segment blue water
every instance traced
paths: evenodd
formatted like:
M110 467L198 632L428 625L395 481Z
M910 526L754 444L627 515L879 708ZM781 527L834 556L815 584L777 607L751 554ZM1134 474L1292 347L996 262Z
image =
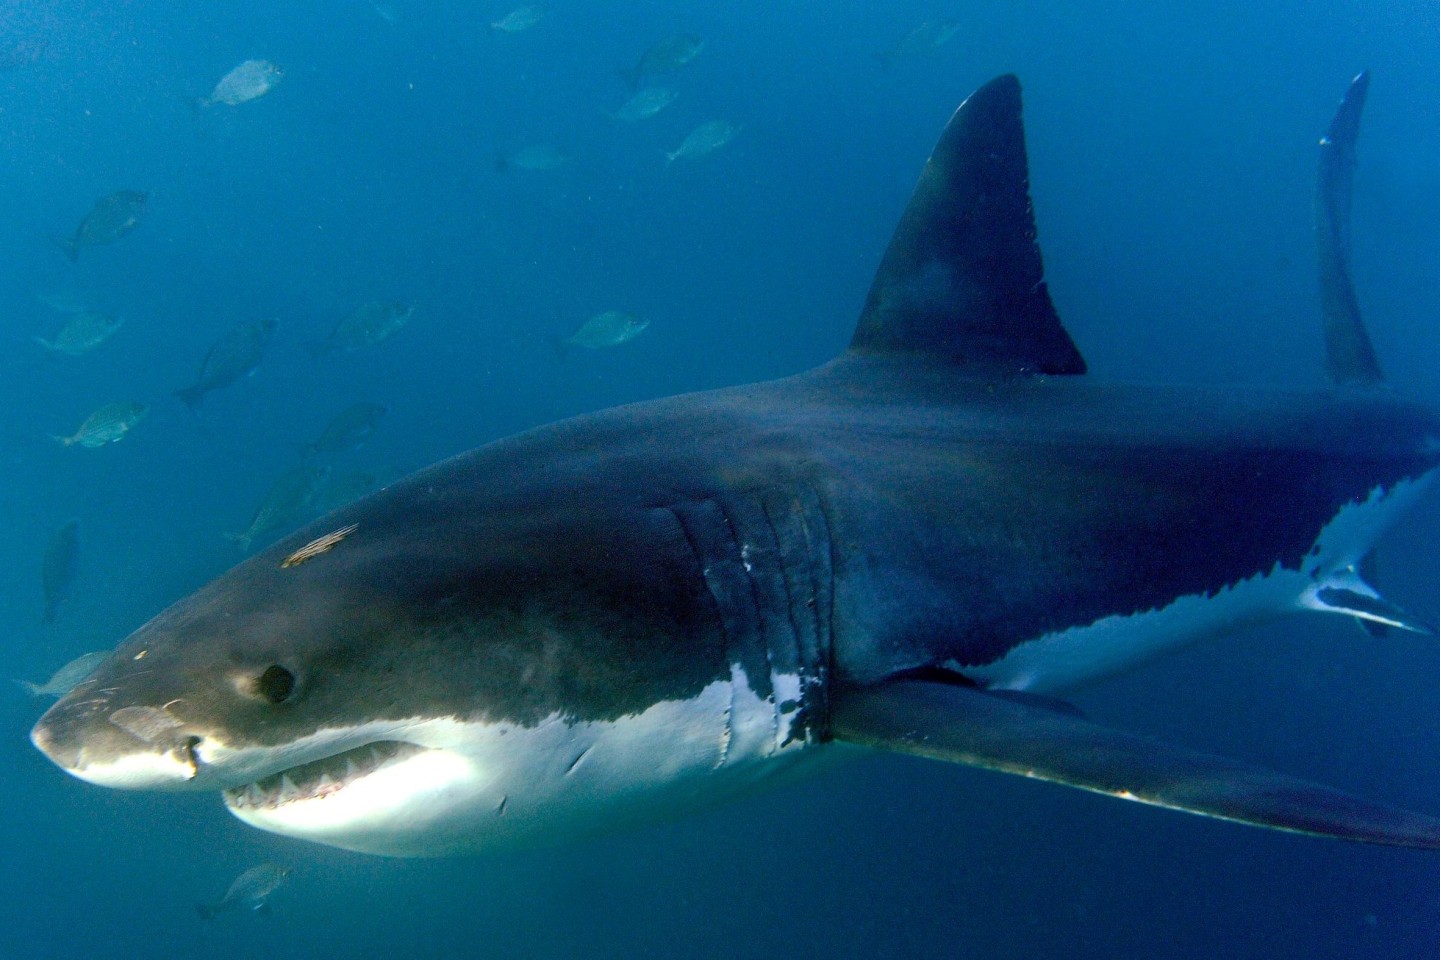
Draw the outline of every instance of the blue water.
M519 3L385 0L389 20L366 0L220 2L0 0L0 48L37 53L0 75L0 545L4 674L37 679L79 652L106 646L240 558L223 534L243 529L268 486L336 411L360 399L390 406L378 434L344 463L389 478L523 427L624 401L789 374L840 350L915 175L948 114L967 92L1000 71L1019 72L1026 89L1033 192L1053 298L1098 378L1319 385L1322 376L1309 211L1317 138L1351 75L1375 70L1356 193L1355 264L1360 295L1390 380L1404 393L1440 403L1440 44L1434 0L1297 0L1210 4L1021 0L958 3L552 2L532 31L502 36L486 26ZM380 860L279 840L241 826L211 797L118 794L58 773L25 739L40 706L17 689L0 697L0 958L656 957L1430 957L1440 942L1440 858L1276 835L959 768L883 756L708 814L558 849L452 861ZM1229 637L1085 691L1077 700L1097 719L1285 769L1419 809L1440 812L1440 651L1432 637L1366 638L1346 624L1300 620ZM606 118L629 94L617 75L653 41L681 29L706 38L704 54L670 79L682 96L658 117L630 126ZM280 317L273 348L252 378L212 394L196 417L170 395L193 379L206 348L233 322ZM1382 579L1393 598L1434 620L1440 504L1429 503L1382 547ZM30 342L62 322L35 294L81 289L128 320L112 341L84 357L51 357ZM412 323L385 344L313 363L302 348L360 302L395 297L417 305ZM56 245L101 196L122 188L153 194L140 229L69 264ZM196 920L192 906L262 859L296 869L270 915ZM42 626L39 563L49 532L71 516L81 518L82 553L75 591L55 625ZM105 401L147 401L153 412L124 442L97 451L52 443ZM552 343L589 315L617 307L652 320L632 344L557 358ZM269 96L235 108L193 106L231 66L254 56L280 63L287 76ZM717 117L743 128L726 149L663 173L663 157L694 125ZM954 40L883 69L874 56L918 24L942 16L961 22ZM575 158L555 172L496 171L496 150L553 142Z

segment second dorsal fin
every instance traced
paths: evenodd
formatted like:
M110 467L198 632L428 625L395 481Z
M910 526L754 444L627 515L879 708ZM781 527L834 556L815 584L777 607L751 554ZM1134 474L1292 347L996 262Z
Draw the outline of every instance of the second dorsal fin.
M875 277L851 344L852 351L926 354L947 360L977 376L1085 373L1086 363L1058 318L1045 285L1029 191L1019 81L1006 74L980 88L958 107L929 159Z

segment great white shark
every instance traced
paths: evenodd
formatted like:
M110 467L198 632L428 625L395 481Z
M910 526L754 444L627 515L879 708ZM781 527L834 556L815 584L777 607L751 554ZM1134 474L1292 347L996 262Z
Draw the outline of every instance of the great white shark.
M1424 627L1381 598L1361 574L1375 539L1432 484L1440 464L1440 416L1386 388L1356 305L1348 267L1349 190L1365 77L1352 85L1321 148L1317 222L1331 387L1312 392L1095 383L1051 304L1036 243L1017 79L1003 75L967 98L947 125L883 258L848 350L824 366L786 379L629 405L541 427L452 458L339 510L243 563L145 624L33 727L32 742L65 771L104 787L215 792L241 821L280 834L383 855L437 855L558 839L673 812L765 786L855 743L1001 770L1191 812L1285 830L1389 844L1440 848L1440 822L1263 769L1098 726L1056 698L1070 689L1239 624L1311 610L1350 617L1377 629Z

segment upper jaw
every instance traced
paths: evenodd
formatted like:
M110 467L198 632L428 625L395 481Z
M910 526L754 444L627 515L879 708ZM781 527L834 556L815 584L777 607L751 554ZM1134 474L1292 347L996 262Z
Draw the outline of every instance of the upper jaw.
M228 741L224 734L186 725L161 708L127 707L112 711L92 700L76 704L58 704L32 728L31 743L65 771L78 778L102 786L121 789L185 791L221 791L241 788L286 770L319 761L377 741L402 740L393 724L365 724L357 727L320 730L289 742L275 745L239 744Z

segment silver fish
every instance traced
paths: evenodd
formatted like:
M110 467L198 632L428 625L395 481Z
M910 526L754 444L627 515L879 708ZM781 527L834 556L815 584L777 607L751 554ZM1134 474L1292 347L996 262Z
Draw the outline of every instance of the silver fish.
M243 871L231 884L224 896L215 903L197 905L197 912L202 919L211 919L223 912L230 910L262 911L266 908L269 898L286 880L292 872L291 868L281 866L271 863L263 863Z
M654 116L673 102L679 96L676 91L661 87L647 87L634 93L620 108L610 115L614 119L626 122L637 122Z
M517 8L490 24L491 29L501 32L514 34L522 32L535 26L543 19L545 12L543 8L532 5L528 5Z
M703 51L706 42L694 33L678 33L662 39L651 45L642 55L634 67L620 71L621 76L634 87L638 87L647 77L674 73L690 63Z
M112 651L104 650L85 653L63 665L45 682L38 684L27 681L16 681L33 696L61 697L87 678L98 666L112 655Z
M60 605L69 595L78 563L79 546L78 529L78 519L71 518L53 532L47 544L42 563L42 588L44 600L43 620L48 623L56 619Z
M74 356L86 353L104 343L123 326L123 319L100 311L87 310L74 314L57 332L51 341L38 336L31 338L38 344L50 351Z
M221 78L210 95L199 99L200 105L207 107L217 104L235 106L257 99L270 91L283 79L284 73L278 66L266 60L250 59L236 66Z
M336 350L349 351L380 343L396 333L408 322L414 311L414 307L399 301L369 301L358 307L340 321L325 340L310 343L306 345L312 356L318 358Z
M213 343L203 360L195 383L174 393L193 410L198 409L205 395L210 391L233 383L252 372L261 361L279 321L275 317L261 320L241 322L232 327Z
M570 155L552 144L543 143L532 145L506 153L497 154L496 167L502 172L512 169L540 172L555 170L570 162Z
M119 441L149 413L147 404L131 401L109 403L97 409L81 424L74 434L67 436L52 436L56 441L67 447L77 444L86 448L96 448Z
M609 310L591 317L561 342L564 347L576 346L594 349L617 346L633 339L648 327L650 321L640 319L623 311Z
M677 159L697 159L705 156L728 144L739 133L739 128L723 120L714 120L701 125L693 129L675 150L666 153L666 168Z
M939 19L925 22L915 27L889 48L876 54L878 60L887 68L898 60L923 55L948 42L961 30L961 25L958 21L947 19Z
M122 190L97 200L90 211L83 219L72 236L58 241L69 259L75 263L82 248L113 242L133 230L138 224L148 202L148 194L140 191Z
M307 446L307 453L314 455L343 453L357 448L374 433L380 420L388 411L384 405L367 402L359 402L343 410L330 421L316 440Z
M255 541L278 529L302 519L311 506L320 487L329 473L329 468L303 464L287 471L275 480L256 510L246 530L238 534L226 534L227 538L237 543L241 550L248 552Z

